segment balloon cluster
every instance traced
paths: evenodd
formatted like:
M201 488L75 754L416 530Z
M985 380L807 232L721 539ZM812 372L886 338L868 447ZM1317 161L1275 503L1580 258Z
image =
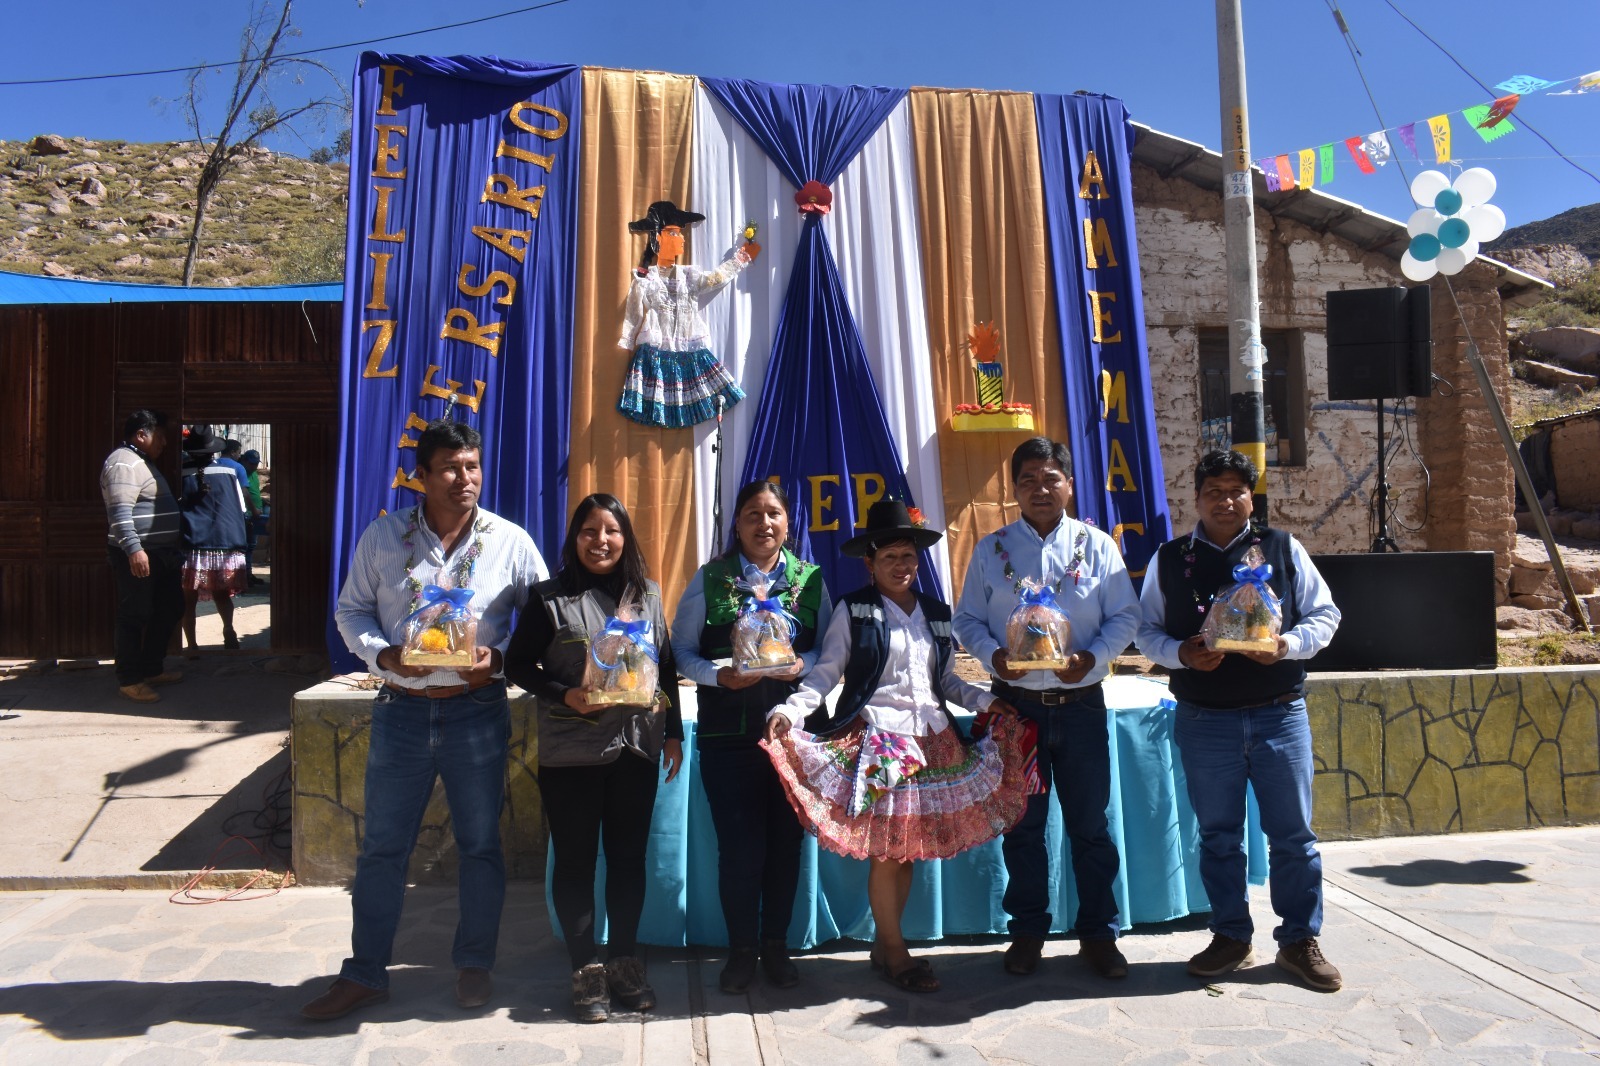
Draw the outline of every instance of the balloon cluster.
M1401 258L1401 271L1409 279L1420 282L1427 281L1437 273L1454 276L1478 255L1480 243L1493 240L1504 232L1506 221L1503 211L1487 202L1495 192L1497 182L1489 169L1472 168L1462 172L1452 183L1444 172L1433 170L1423 171L1411 182L1411 193L1415 202L1422 206L1408 220L1409 246Z

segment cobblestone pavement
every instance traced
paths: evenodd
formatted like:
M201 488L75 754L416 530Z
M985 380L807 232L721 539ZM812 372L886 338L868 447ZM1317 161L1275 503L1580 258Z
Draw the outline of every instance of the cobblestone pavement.
M564 953L550 935L539 885L512 885L492 1004L478 1013L455 1007L448 956L455 906L447 890L413 890L397 947L392 1001L329 1024L303 1022L296 1009L326 986L348 944L348 900L338 890L297 888L251 901L177 907L161 891L0 892L0 1063L182 1066L205 1063L469 1064L524 1063L842 1066L849 1064L1204 1063L1219 1066L1385 1063L1593 1064L1600 1051L1600 827L1326 845L1327 913L1322 944L1346 977L1343 992L1322 995L1293 984L1272 963L1268 895L1259 889L1256 963L1209 986L1185 974L1184 960L1207 941L1202 918L1136 929L1121 942L1132 968L1126 981L1102 982L1077 961L1071 940L1052 940L1038 975L1016 979L1000 970L1001 942L965 939L924 946L946 988L928 997L901 992L871 975L863 944L832 944L801 958L801 986L728 997L715 988L721 958L715 950L651 949L648 960L661 1003L650 1015L617 1014L608 1025L580 1026L566 1021Z

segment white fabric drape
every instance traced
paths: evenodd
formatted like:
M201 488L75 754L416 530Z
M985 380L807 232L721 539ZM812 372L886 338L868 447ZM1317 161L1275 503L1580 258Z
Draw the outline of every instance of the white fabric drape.
M943 497L931 368L908 100L901 102L834 184L834 211L824 220L851 311L855 317L887 421L917 504L933 528L944 528ZM761 223L761 256L735 283L731 297L715 301L706 311L713 348L749 395L724 418L722 527L726 538L802 223L793 200L794 188L732 116L701 87L697 92L690 209L705 214L707 220L693 231L689 262L712 261L730 247L737 229L750 217ZM710 502L715 486L714 422L696 426L695 472L701 498L696 533L700 557L709 557L714 539ZM931 552L947 597L954 598L947 551L942 541Z

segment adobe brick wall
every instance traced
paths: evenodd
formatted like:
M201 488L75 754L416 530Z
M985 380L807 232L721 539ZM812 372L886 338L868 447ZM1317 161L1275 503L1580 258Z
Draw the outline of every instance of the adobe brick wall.
M1370 510L1377 463L1375 402L1330 402L1327 397L1326 290L1407 284L1395 260L1271 214L1257 205L1258 265L1262 329L1302 330L1305 385L1306 465L1272 468L1268 485L1272 524L1295 532L1313 553L1365 552L1373 540ZM1154 399L1174 530L1187 530L1195 521L1191 470L1201 451L1198 329L1228 326L1222 198L1180 178L1164 179L1149 166L1134 165L1134 196ZM1434 284L1435 372L1452 383L1456 392L1415 401L1412 438L1433 479L1430 490L1422 466L1405 446L1390 459L1391 533L1403 550L1494 550L1503 602L1514 533L1510 468L1465 360L1461 328L1448 292ZM1453 279L1461 305L1503 403L1508 397L1509 375L1501 307L1492 269L1477 264ZM1386 414L1386 441L1394 432L1393 411Z

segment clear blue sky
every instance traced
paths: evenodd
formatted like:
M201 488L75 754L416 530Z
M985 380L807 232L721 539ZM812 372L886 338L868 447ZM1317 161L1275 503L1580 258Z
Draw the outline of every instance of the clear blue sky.
M491 54L512 58L790 81L974 87L1062 92L1083 89L1120 97L1137 120L1215 149L1220 144L1214 9L1206 0L992 0L984 3L809 0L728 4L710 0L568 0L551 8L372 46L396 53ZM1326 0L1243 0L1253 156L1286 153L1489 101L1473 80L1401 18L1387 0L1341 0L1382 118L1379 122ZM0 81L166 68L234 57L246 0L79 1L64 6L21 0L9 5L0 50ZM1595 0L1393 0L1487 86L1521 73L1556 80L1600 70L1600 3ZM0 138L15 140L46 132L102 139L175 140L186 135L181 110L154 101L182 96L182 75L43 86L0 86ZM1485 145L1459 119L1453 123L1458 159L1493 170L1500 182L1495 201L1515 226L1600 200L1600 182L1576 170L1526 129ZM299 0L294 9L298 48L316 48L487 16L523 7L532 0ZM1520 127L1523 116L1583 168L1600 175L1600 92L1569 96L1527 95L1511 120ZM1411 200L1393 165L1361 177L1342 153L1335 181L1326 191L1397 219L1409 215ZM319 55L347 82L361 48L344 48ZM304 152L307 146L278 142L277 149Z

